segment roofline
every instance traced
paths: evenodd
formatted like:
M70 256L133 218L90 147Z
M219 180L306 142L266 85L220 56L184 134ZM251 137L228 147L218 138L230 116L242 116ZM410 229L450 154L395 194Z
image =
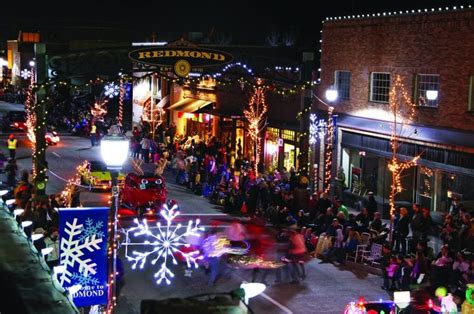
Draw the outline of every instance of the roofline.
M323 23L327 21L353 20L362 19L383 17L404 16L410 16L431 13L448 12L468 10L472 9L472 5L462 6L459 6L432 8L405 10L395 11L389 12L362 14L358 14L342 16L332 17L327 17L321 22Z

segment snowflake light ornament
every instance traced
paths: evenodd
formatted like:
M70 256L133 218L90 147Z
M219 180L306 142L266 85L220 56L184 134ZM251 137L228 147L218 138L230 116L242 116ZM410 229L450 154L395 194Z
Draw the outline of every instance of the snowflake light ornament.
M78 224L78 219L74 217L72 224L68 221L64 230L65 235L61 241L61 251L63 252L60 258L60 265L65 266L65 269L60 276L59 280L62 286L65 283L71 283L71 280L77 278L81 277L83 283L87 281L91 283L93 279L83 279L83 277L88 277L91 275L95 275L97 271L96 268L97 264L90 259L83 259L84 251L87 250L90 252L101 249L99 245L103 241L102 237L104 236L102 232L92 232L87 230L94 227L93 220L89 218L86 222L87 226L83 229L83 224ZM75 266L76 262L79 266L79 273L71 273L71 269ZM87 233L86 237L82 236ZM91 224L87 224L89 220Z
M30 78L32 74L31 71L27 70L28 69L23 69L22 71L21 69L20 75L22 78L26 80L26 79Z
M185 242L187 237L200 237L199 231L204 231L204 228L199 227L200 220L198 218L195 223L193 220L188 221L187 227L184 232L180 232L182 225L178 224L174 226L172 224L173 220L180 214L177 205L173 205L170 210L166 204L165 204L160 212L161 216L166 220L166 225L162 226L160 222L157 222L157 227L149 227L145 218L140 223L138 219L134 220L136 226L127 230L125 245L127 250L129 245L138 246L142 246L146 248L145 252L132 251L132 256L128 256L128 249L126 252L127 259L132 262L132 269L136 269L137 265L143 270L149 256L150 257L152 266L161 260L161 265L158 270L154 275L156 279L157 284L161 284L163 280L169 285L172 279L175 275L168 267L168 261L172 261L172 264L177 265L176 255L181 255L185 260L188 268L198 268L198 261L203 258L199 250L188 251L191 245ZM131 231L134 237L143 237L145 242L137 243L131 243L129 235ZM149 241L150 237L153 241Z
M119 86L118 86L113 83L108 83L110 84L106 84L104 88L104 93L106 97L112 98L119 95Z

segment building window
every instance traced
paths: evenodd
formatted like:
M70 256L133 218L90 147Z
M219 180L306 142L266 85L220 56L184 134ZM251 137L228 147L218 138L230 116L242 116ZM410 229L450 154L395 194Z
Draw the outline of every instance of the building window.
M474 75L472 75L470 76L469 85L468 103L468 110L470 111L474 111Z
M370 101L376 102L389 103L390 81L390 73L371 72L370 91Z
M281 135L284 140L295 141L295 131L285 129L283 130L282 131L282 135Z
M350 98L350 88L351 72L347 71L337 71L336 70L335 75L336 88L338 92L338 97L342 100L349 100Z
M439 99L438 95L439 87L439 75L425 74L418 74L416 77L416 81L415 98L418 106L433 107L438 107ZM435 99L430 99L430 95L427 93L432 93L432 97Z

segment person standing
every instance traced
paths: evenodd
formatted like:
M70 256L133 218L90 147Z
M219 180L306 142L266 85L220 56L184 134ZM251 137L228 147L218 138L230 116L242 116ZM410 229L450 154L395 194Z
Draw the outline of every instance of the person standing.
M16 174L18 170L17 163L16 165L15 159L12 159L10 158L5 168L5 172L7 176L7 183L9 187L14 187L16 183Z
M92 121L90 133L91 146L95 146L97 139L97 126Z
M15 159L16 154L17 140L13 134L10 134L9 138L7 141L7 146L9 151L10 157L11 159Z

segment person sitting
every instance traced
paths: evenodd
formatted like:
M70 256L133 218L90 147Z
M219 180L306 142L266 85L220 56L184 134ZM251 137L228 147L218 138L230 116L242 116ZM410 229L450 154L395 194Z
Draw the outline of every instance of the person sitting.
M344 245L344 250L346 254L353 254L357 251L357 247L361 241L361 237L358 231L355 230L350 227L347 228L348 232L348 236L346 241Z
M356 217L356 222L358 226L359 232L367 232L368 230L369 225L370 221L368 211L366 207L364 207L361 212Z

